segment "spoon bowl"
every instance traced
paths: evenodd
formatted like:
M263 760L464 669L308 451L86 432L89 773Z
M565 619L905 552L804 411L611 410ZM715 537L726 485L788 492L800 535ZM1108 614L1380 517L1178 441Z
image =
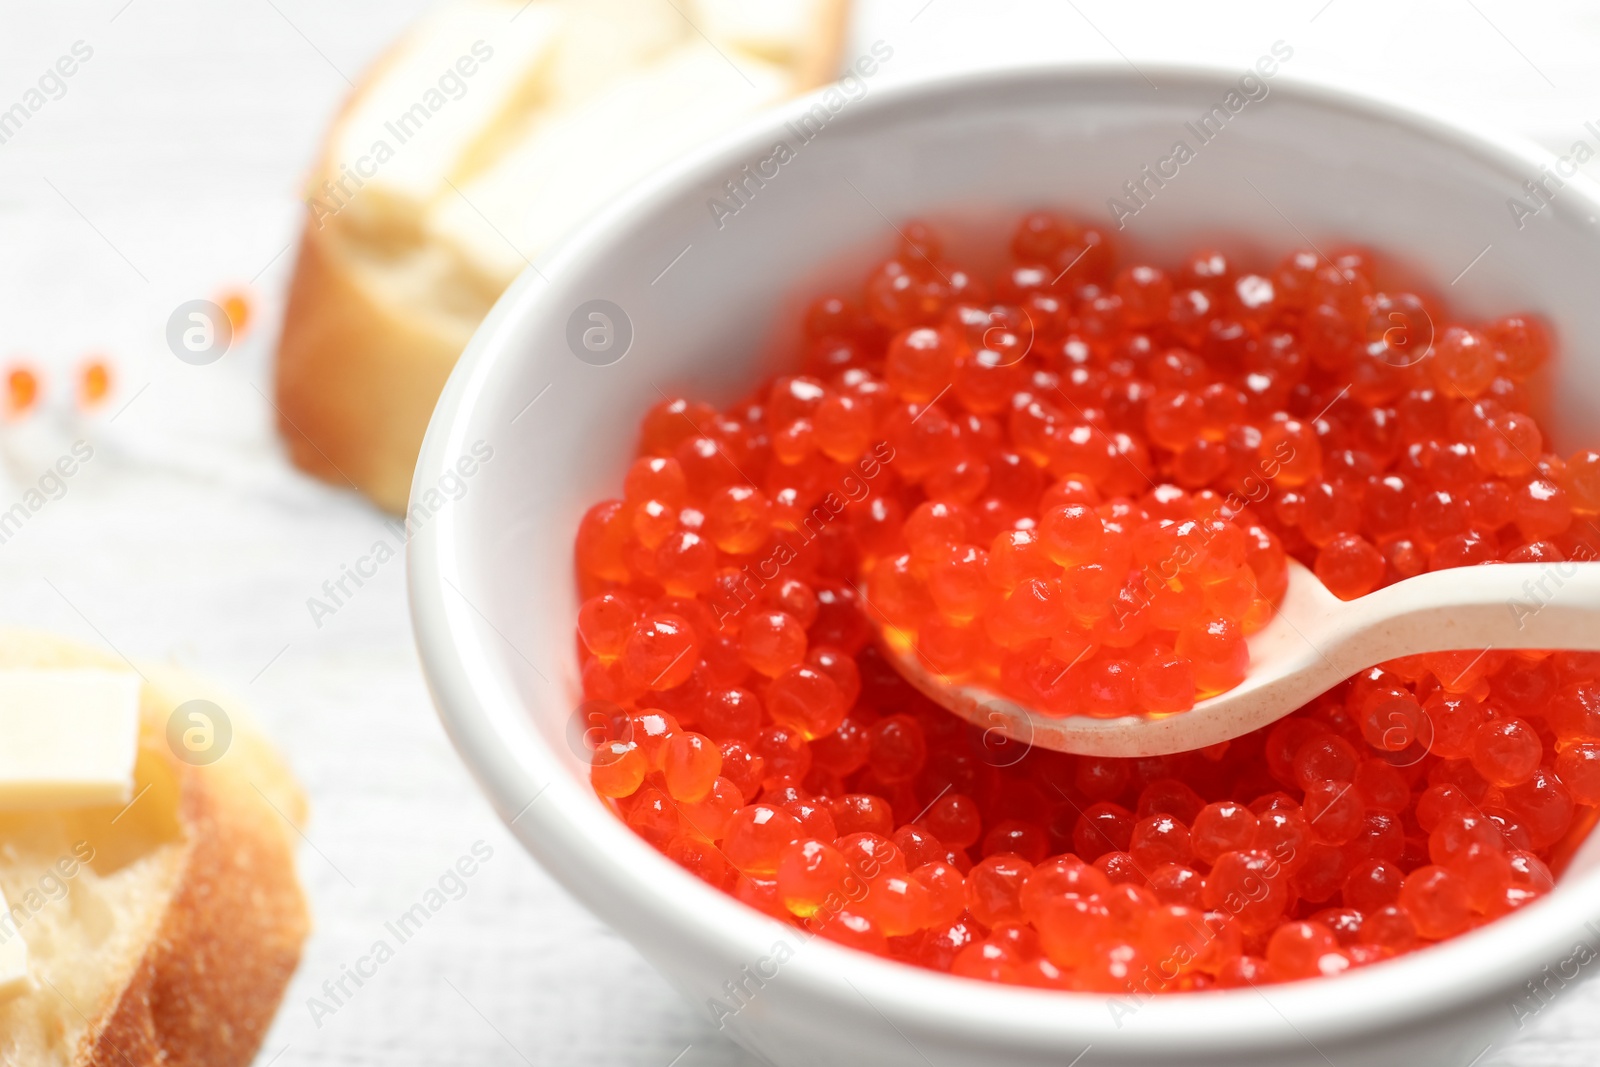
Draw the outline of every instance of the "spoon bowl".
M1230 740L1281 719L1340 681L1387 660L1425 653L1527 649L1600 651L1600 563L1571 561L1485 565L1436 571L1409 578L1350 601L1341 601L1308 569L1291 558L1286 593L1270 623L1248 639L1249 673L1237 687L1200 701L1189 711L1171 714L1104 717L1051 715L983 688L953 682L933 670L913 648L884 647L904 678L931 699L985 730L1025 746L1103 757L1144 757L1193 750ZM1428 738L1399 737L1400 749ZM1463 677L1477 661L1462 666Z

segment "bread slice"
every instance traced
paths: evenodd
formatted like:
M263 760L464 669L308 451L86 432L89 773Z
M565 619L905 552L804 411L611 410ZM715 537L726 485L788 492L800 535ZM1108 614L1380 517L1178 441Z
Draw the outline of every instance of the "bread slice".
M453 0L426 17L371 70L338 117L308 185L308 213L279 343L276 385L280 427L294 463L328 481L353 485L389 511L403 511L423 433L444 382L474 329L507 285L536 257L592 211L661 164L771 103L814 87L832 76L839 54L849 0Z
M82 809L0 814L0 885L11 908L9 922L27 943L33 989L0 1003L0 1063L47 1067L179 1067L229 1067L251 1063L298 961L310 921L295 874L293 829L305 816L305 799L288 771L234 700L175 670L142 665L140 736L132 804ZM178 705L201 697L225 709L234 733L224 756L207 766L193 766L176 758L167 742L167 719ZM0 669L91 667L127 671L119 658L46 635L0 631Z

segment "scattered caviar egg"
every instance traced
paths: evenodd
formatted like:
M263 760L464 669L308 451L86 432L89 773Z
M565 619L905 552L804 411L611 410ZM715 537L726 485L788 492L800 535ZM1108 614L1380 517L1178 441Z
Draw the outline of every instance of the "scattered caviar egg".
M87 361L80 370L78 386L78 401L83 408L93 408L103 402L111 392L112 384L112 373L106 360L100 357L94 357Z
M229 325L235 339L242 337L250 327L253 317L253 305L249 292L241 288L233 288L220 293L218 302L229 320Z
M1202 249L1177 262L1131 257L1112 235L1042 210L1024 217L1002 245L1011 258L989 279L952 260L936 229L919 221L865 279L805 307L798 365L725 407L669 396L643 414L632 464L578 523L576 642L587 709L581 721L593 792L644 841L738 902L857 950L972 979L1086 993L1173 993L1316 979L1384 961L1474 928L1546 895L1600 806L1600 656L1474 649L1393 660L1351 678L1269 727L1204 750L1137 761L1032 750L952 715L906 683L887 653L909 649L936 671L1059 715L1179 715L1248 676L1250 638L1274 617L1294 558L1346 600L1433 568L1591 559L1600 548L1600 450L1550 454L1539 384L1556 348L1544 325L1522 314L1472 323L1390 281L1366 249L1293 252L1273 266Z
M40 383L37 374L30 368L18 366L10 369L6 376L6 406L9 414L16 416L24 414L32 410L39 400L40 392Z

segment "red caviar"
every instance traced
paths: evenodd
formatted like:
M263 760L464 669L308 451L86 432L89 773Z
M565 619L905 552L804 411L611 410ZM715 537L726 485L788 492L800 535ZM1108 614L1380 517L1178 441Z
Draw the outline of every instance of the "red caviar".
M861 950L970 978L1094 992L1193 991L1337 974L1458 934L1536 899L1600 805L1600 659L1588 654L1472 650L1393 661L1348 680L1269 728L1196 752L1126 761L1033 750L960 721L909 687L871 640L874 630L945 676L1002 690L1055 714L1177 713L1241 680L1249 666L1245 638L1270 620L1293 555L1345 599L1428 569L1493 562L1593 559L1600 544L1600 451L1554 456L1530 410L1551 342L1531 317L1459 324L1363 250L1300 251L1264 268L1205 249L1176 264L1123 263L1109 234L1040 212L1020 221L1004 268L987 280L961 266L927 225L907 225L901 250L872 270L859 297L823 296L804 314L801 365L725 410L674 397L648 411L621 497L594 506L578 528L579 637L595 789L629 826L690 871L756 909Z

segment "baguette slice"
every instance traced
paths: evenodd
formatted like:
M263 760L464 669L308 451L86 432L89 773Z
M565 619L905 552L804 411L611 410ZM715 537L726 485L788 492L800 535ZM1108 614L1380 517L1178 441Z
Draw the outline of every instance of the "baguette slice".
M303 821L306 803L293 778L235 701L176 670L142 665L141 724L132 804L69 810L0 814L0 884L11 907L9 923L27 943L32 988L0 1004L0 1062L41 1067L240 1067L252 1062L296 964L310 923L295 873L293 832L284 820ZM203 768L177 760L167 743L167 718L182 702L208 698L227 711L234 729L231 745L219 760ZM0 668L98 668L127 671L121 659L52 636L0 631Z
M485 288L502 288L527 265L522 250L546 248L641 177L665 164L686 147L708 139L757 108L786 98L793 86L787 70L761 58L743 57L736 71L714 46L697 39L673 48L590 97L538 118L496 164L460 186L461 195L444 199L426 221L430 237L456 256L464 271L485 271ZM633 130L625 137L596 136L597 131ZM582 167L568 162L582 157Z
M450 370L484 314L521 270L598 206L663 163L775 101L827 81L838 62L848 0L453 0L421 22L370 71L337 119L308 185L308 213L279 342L276 391L280 427L293 462L325 480L354 486L389 511L403 511L423 433Z

